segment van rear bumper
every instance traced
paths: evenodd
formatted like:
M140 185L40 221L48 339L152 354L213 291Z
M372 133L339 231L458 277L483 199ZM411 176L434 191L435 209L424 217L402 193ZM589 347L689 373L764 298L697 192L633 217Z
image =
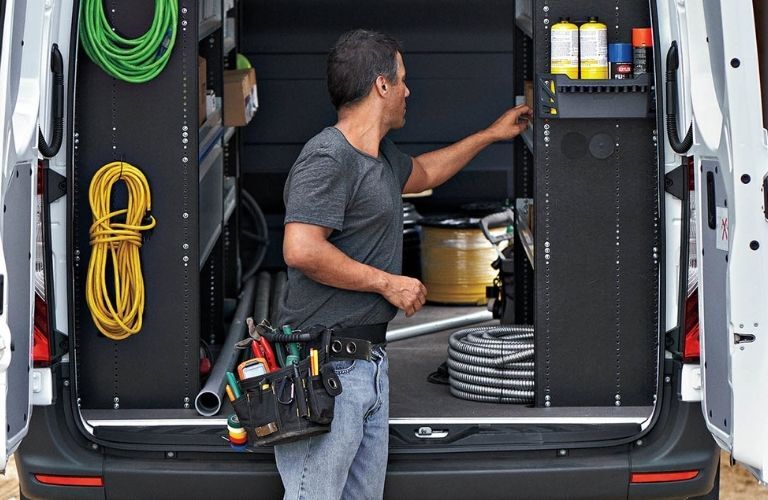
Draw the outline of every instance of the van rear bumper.
M711 490L718 467L719 452L707 430L698 403L683 403L670 396L670 385L666 384L663 411L653 429L638 442L608 447L516 451L512 452L434 453L415 453L392 449L384 498L395 499L505 498L677 498L707 494ZM80 499L129 498L281 498L283 490L271 453L216 453L163 451L135 452L95 447L75 430L60 400L55 406L35 407L29 433L16 456L22 493L29 498L76 498ZM699 470L699 474L691 480L670 483L630 484L632 472L657 472ZM34 474L103 477L104 487L46 486L35 479Z
M385 497L391 499L417 498L427 500L458 498L506 499L510 498L575 499L619 498L683 498L704 495L712 490L719 463L719 450L706 428L699 403L683 403L671 395L670 384L666 384L663 411L653 429L640 440L620 446L573 449L566 448L509 453L449 454L428 456L391 454L388 469ZM629 482L634 472L676 472L698 470L698 475L692 479L678 482L650 483L639 484Z

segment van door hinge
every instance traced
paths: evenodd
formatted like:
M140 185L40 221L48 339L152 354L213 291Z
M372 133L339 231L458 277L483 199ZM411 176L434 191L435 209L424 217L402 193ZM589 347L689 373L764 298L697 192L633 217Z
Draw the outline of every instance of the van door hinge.
M46 194L48 203L52 203L67 194L67 179L57 172L49 168L45 168L44 172L46 184Z
M669 350L676 355L680 355L679 350L681 331L679 327L675 327L665 332L665 349Z
M683 164L677 166L677 167L665 175L665 191L682 200L687 186L683 186L683 168L688 168L687 164Z

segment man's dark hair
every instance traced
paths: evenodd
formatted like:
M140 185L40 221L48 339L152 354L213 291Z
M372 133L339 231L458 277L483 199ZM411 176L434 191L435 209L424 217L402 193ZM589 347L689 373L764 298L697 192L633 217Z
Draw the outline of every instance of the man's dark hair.
M358 29L342 34L329 53L327 67L327 80L331 101L337 110L344 106L352 104L368 95L374 82L379 75L383 75L388 81L395 83L397 75L397 61L396 54L402 51L399 42L389 35L367 30Z

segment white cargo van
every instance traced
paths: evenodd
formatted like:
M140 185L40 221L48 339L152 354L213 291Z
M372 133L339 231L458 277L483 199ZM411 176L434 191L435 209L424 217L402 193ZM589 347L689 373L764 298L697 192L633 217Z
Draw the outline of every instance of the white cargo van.
M535 111L534 127L512 143L493 145L432 196L410 200L423 215L453 213L469 202L515 202L514 277L502 286L503 322L534 326L532 403L470 401L453 396L448 387L427 383L427 376L445 359L450 331L390 343L392 401L386 498L516 498L717 497L719 446L763 481L768 477L764 343L768 235L767 158L764 44L768 15L750 2L493 0L344 1L110 0L2 0L0 64L2 239L0 266L0 366L1 462L15 450L23 498L279 498L283 492L270 447L238 452L226 440L226 420L232 409L220 393L202 412L195 404L217 364L226 362L229 332L244 336L244 315L268 316L281 286L282 183L303 142L335 119L324 88L325 53L341 32L361 26L389 32L402 40L411 91L408 126L391 137L411 155L455 140L485 125L530 89ZM97 170L110 162L134 165L145 174L152 194L151 215L158 224L139 239L145 301L140 332L118 341L98 331L86 293L91 258L89 186ZM551 73L551 26L564 17L579 25L594 16L606 25L608 42L631 42L632 28L653 28L653 72L625 80L572 80ZM150 33L157 42L148 69L141 71L133 57L85 42L86 30L101 42ZM235 72L239 52L255 67L257 95L244 72ZM412 319L415 324L454 313L433 306ZM126 191L115 189L112 210L125 205ZM275 273L255 287L256 271Z

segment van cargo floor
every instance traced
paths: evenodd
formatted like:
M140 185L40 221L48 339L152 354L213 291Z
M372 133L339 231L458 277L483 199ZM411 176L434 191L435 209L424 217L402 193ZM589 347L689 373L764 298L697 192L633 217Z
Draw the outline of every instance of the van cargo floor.
M463 327L396 341L388 344L390 391L390 419L425 419L448 418L483 419L525 418L580 419L600 419L606 422L613 420L622 421L631 420L639 422L651 415L653 407L591 407L535 408L522 405L485 403L465 400L452 396L448 385L433 384L427 381L427 377L446 361L449 337L455 331L469 327L496 325L499 321L490 321L485 323ZM397 329L462 315L483 311L485 307L467 307L427 305L413 317L407 318L400 312L390 324L389 330Z
M409 419L430 422L440 419L462 419L469 423L482 420L501 423L507 420L516 423L582 423L586 424L609 423L640 423L651 415L653 407L572 407L538 408L521 405L477 402L460 399L450 395L449 386L430 383L426 379L447 357L448 338L457 328L388 343L387 349L390 365L390 418L397 420ZM207 433L193 426L221 427L232 410L226 400L222 409L216 417L201 417L194 409L152 409L82 410L83 418L105 438L127 428L136 435L133 439L142 439L137 429L153 426L156 435L172 434L185 435L184 439L202 439ZM400 314L390 323L389 331L401 328L482 311L485 307L464 307L427 305L410 319ZM214 431L208 438L213 442L221 438ZM499 324L495 320L480 324L464 327ZM131 442L131 437L122 436L124 440Z

